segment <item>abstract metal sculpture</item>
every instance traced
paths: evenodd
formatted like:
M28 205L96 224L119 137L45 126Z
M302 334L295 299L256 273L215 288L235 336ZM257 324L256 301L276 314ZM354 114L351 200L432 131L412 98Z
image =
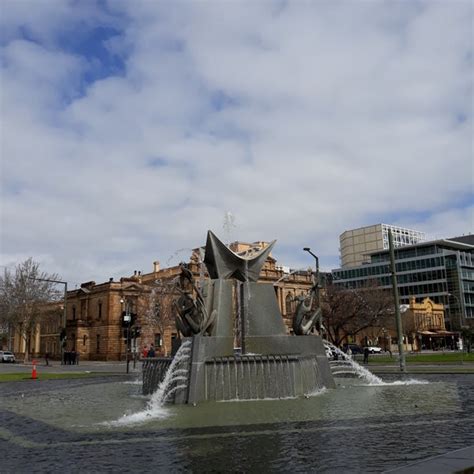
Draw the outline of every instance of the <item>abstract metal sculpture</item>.
M174 391L174 403L195 403L211 400L282 398L302 396L324 387L335 387L322 340L318 335L308 335L320 312L308 315L313 299L312 293L308 302L301 301L297 315L295 335L289 335L278 305L273 284L258 282L260 272L275 242L262 249L242 255L232 252L209 230L207 237L204 261L210 278L205 281L202 288L198 288L189 269L183 266L181 276L181 295L176 304L176 326L183 336L192 342L191 356L187 368L180 366L180 374L187 372L187 376L179 375L187 380L186 388Z
M178 290L182 293L178 300L174 302L177 313L175 316L176 327L184 337L188 337L199 334L204 335L208 334L215 319L216 312L208 313L202 294L195 284L192 272L188 269L186 265L180 265L181 269L180 281L181 283ZM189 284L196 295L196 298L193 298L190 293L184 290L186 281Z
M319 284L313 274L313 283L308 296L302 296L298 297L299 301L296 309L292 327L295 335L308 335L319 321L320 326L321 325L322 311L320 307L313 308L314 301L317 301L317 296L319 288Z
M249 281L254 282L258 281L261 270L276 241L271 242L267 247L255 253L248 257L239 255L231 250L223 243L210 231L208 231L205 256L204 261L211 279L234 279L244 282Z

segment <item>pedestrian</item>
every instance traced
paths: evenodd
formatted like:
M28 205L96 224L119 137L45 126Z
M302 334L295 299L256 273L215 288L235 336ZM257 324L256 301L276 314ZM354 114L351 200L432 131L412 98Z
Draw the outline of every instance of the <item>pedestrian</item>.
M364 350L364 358L363 362L364 364L368 364L369 355L369 351L368 347L365 347Z
M350 347L351 346L347 346L347 355L351 360L352 356L352 351Z
M143 359L147 358L148 354L148 349L146 345L143 348L142 353L142 357Z
M155 349L153 344L151 344L150 348L147 355L147 358L154 358L156 356Z
M45 362L46 366L49 366L49 354L47 351L45 354Z

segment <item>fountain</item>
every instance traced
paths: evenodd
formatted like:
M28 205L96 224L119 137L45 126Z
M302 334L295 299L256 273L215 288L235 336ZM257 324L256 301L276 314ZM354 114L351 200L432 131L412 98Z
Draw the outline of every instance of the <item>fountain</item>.
M382 379L378 377L362 366L330 342L325 339L324 343L337 353L339 359L330 361L330 365L333 376L340 375L353 375L362 379L372 385L379 385L383 383Z
M276 241L263 249L244 255L235 254L209 230L207 237L204 261L209 275L202 288L197 288L193 281L192 273L183 266L182 280L186 282L192 291L183 291L176 305L176 325L190 354L186 358L180 352L180 362L175 364L176 356L173 362L148 361L144 366L143 389L145 394L153 393L164 376L175 381L164 389L167 393L160 395L161 400L179 404L186 403L195 404L206 401L276 399L301 397L325 388L335 387L322 339L317 335L308 334L317 318L313 316L301 318L302 311L309 309L301 305L301 311L297 311L300 327L293 335L288 335L276 298L273 285L258 282L260 271Z

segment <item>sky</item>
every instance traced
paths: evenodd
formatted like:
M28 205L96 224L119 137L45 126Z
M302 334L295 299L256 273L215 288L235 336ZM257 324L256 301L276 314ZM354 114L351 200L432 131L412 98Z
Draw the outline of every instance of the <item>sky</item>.
M189 259L190 249L203 245L209 228L225 241L277 241L273 254L281 265L304 269L315 262L301 248L311 246L326 271L339 266L339 234L348 229L384 222L424 231L429 238L446 238L473 232L473 44L474 4L469 0L435 1L211 1L3 0L0 7L1 121L0 269L9 268L31 256L40 263L42 270L58 274L73 285L90 280L100 281L152 270L153 260L167 266Z

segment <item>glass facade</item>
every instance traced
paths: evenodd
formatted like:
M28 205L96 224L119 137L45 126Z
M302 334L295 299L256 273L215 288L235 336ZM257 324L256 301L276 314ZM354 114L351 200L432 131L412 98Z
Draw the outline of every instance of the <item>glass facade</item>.
M408 247L404 247L395 249L395 260L400 302L407 305L410 297L421 298L430 297L434 302L444 304L446 309L446 319L451 328L458 328L466 318L474 318L474 246L447 240L422 243ZM372 254L370 263L347 269L337 269L332 272L334 284L344 286L348 288L362 288L372 281L385 288L391 288L390 259L388 249Z

